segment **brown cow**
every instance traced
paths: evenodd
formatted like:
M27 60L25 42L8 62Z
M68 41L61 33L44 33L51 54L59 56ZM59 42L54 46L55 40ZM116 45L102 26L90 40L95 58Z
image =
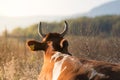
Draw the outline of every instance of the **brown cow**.
M66 33L68 30L68 25L66 21L65 22L65 27L63 32L61 33L53 33L43 34L41 30L41 24L40 22L38 30L40 35L41 37L42 35L43 39L41 42L32 40L28 41L27 44L32 51L36 51L43 50L45 52L44 55L44 63L39 77L38 80L120 80L120 65L118 64L113 64L106 62L91 60L83 59L81 58L79 59L71 55L68 51L68 42L67 40L63 38Z

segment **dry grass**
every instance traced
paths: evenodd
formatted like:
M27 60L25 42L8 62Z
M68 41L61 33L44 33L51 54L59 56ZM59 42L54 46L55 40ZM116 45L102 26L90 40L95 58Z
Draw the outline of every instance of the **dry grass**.
M40 53L39 55L40 52L36 54L37 53L32 53L26 49L26 45L25 42L19 41L21 40L13 39L8 39L6 40L5 38L1 38L0 41L1 39L0 46L0 80L37 80L37 77L40 71L40 69L42 64L41 60L42 62L42 58Z
M75 36L73 37L68 37L68 39L70 43L69 51L75 54L73 54L73 55L87 58L92 59L98 60L111 62L114 63L120 63L120 38L116 37L105 38L97 37L81 37Z
M20 40L21 39L7 39L3 37L0 37L0 80L37 80L38 75L40 71L42 64L43 61L42 54L41 52L35 52L35 53L28 51L25 44L26 40L25 42ZM100 60L105 61L107 61L115 63L120 63L120 38L112 38L114 37L108 38L103 38L105 39L98 37L82 37L74 36L70 37L72 36L67 36L67 38L69 42L69 50L71 53L75 53L73 55L87 58L92 59Z

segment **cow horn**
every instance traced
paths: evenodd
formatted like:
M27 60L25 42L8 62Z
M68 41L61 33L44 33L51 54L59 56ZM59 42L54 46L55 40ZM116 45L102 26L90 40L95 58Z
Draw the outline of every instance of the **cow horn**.
M42 38L45 37L45 34L42 33L41 25L41 21L38 25L38 33Z
M62 37L67 33L68 29L68 25L67 21L65 21L65 25L64 29L62 33L60 33Z

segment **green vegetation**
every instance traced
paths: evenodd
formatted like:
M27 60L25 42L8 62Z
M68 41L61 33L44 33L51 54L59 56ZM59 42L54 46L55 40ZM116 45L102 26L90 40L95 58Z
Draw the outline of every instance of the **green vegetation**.
M103 16L99 17L91 18L84 17L75 19L71 19L67 20L69 24L69 33L67 34L71 35L86 36L95 36L108 37L115 36L120 37L120 16ZM34 24L30 26L25 29L17 28L13 30L12 34L18 34L22 35L27 34L25 35L29 38L38 38L37 29L37 24ZM63 26L63 21L59 22L61 23L54 22L50 23L43 22L42 24L43 28L43 30L45 33L52 32L58 32L62 31L64 24Z

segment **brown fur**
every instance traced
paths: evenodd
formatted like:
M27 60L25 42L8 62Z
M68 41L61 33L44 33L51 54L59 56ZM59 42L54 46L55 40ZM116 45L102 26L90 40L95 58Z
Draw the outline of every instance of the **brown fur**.
M68 41L63 38L60 34L56 33L50 33L46 35L41 42L36 41L32 40L28 41L27 44L30 48L32 51L36 51L41 50L45 51L44 58L44 62L40 75L39 80L52 80L53 72L53 68L56 62L57 62L63 59L64 56L63 55L59 57L58 57L56 61L53 61L56 59L51 60L51 56L55 54L56 51L61 52L61 54L69 55L65 60L62 66L62 71L58 78L58 80L120 80L120 65L118 64L113 64L105 62L99 61L90 60L79 58L81 59L75 58L77 57L71 56L71 55L68 51ZM63 70L64 68L66 70Z

